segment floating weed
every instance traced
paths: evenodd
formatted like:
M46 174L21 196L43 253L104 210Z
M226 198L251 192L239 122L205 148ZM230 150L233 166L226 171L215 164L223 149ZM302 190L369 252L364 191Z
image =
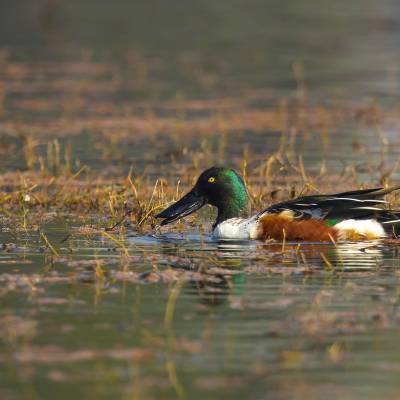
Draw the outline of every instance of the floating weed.
M27 346L14 354L15 360L18 364L59 364L85 362L102 358L116 360L133 360L145 362L151 360L153 357L153 353L150 349L134 348L106 349L81 349L73 351L72 352L59 347L49 345L51 346ZM0 355L0 361L5 362L5 358Z
M280 362L282 363L285 368L298 368L302 366L306 360L306 354L300 351L296 350L283 350L279 355Z
M59 253L58 252L50 242L47 237L45 233L44 232L40 232L40 234L46 245L51 251L55 256L59 257Z
M104 231L100 231L96 232L108 238L114 242L119 247L122 249L126 257L129 257L129 252L127 248L122 241L118 239L114 236L110 235L108 232Z
M338 363L343 359L345 351L345 347L343 343L337 342L335 342L326 348L328 359L334 363Z

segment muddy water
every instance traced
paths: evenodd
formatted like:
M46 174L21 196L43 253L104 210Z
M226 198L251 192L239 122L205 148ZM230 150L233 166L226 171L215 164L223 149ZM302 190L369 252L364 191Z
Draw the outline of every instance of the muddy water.
M0 399L165 399L244 399L355 399L398 398L400 365L398 291L400 275L398 247L378 242L340 245L239 243L217 242L186 225L180 235L167 230L144 236L131 227L116 238L79 232L82 223L70 216L61 216L43 229L54 250L44 247L38 233L29 227L17 238L5 227L0 235L4 247L0 252ZM176 166L194 166L186 151L205 156L197 163L228 162L238 165L246 151L250 170L282 146L282 131L276 128L254 129L250 124L237 132L233 124L217 131L197 128L189 134L179 124L212 115L223 99L251 99L232 108L267 111L281 102L349 108L351 116L378 104L382 111L395 111L399 100L399 3L393 0L377 1L345 1L254 1L251 6L238 1L202 1L195 4L178 2L119 1L111 8L107 1L4 2L0 3L1 97L2 172L24 169L23 137L33 136L38 157L46 158L47 142L57 137L63 152L70 145L73 172L85 164L97 172L120 176L131 168L155 175L177 176ZM391 170L398 158L398 120L391 113L391 119L363 125L350 117L338 126L313 127L295 136L295 147L309 173L317 173L325 159L328 177L351 170L358 173L357 183L378 184L384 170ZM174 116L173 128L151 130L141 118L149 113L156 122ZM93 217L93 223L103 227L110 223ZM186 102L199 100L204 102L185 109ZM392 180L400 179L394 168Z

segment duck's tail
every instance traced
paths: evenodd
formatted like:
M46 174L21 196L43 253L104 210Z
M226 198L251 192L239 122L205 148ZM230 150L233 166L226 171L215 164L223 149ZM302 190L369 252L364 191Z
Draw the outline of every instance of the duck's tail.
M388 210L382 210L379 214L377 218L378 222L381 224L388 235L394 237L400 237L400 211Z

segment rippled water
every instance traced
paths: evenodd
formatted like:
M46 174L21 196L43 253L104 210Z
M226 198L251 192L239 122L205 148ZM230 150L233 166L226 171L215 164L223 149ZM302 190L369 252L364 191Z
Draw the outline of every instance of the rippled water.
M171 233L169 226L146 236L131 227L111 237L83 230L89 222L61 216L43 227L54 251L44 246L39 232L29 227L19 236L5 226L0 233L0 399L176 399L337 399L398 399L400 366L399 253L397 245L382 243L317 244L238 242L218 242L184 224L182 233ZM309 174L318 172L325 159L329 180L353 170L358 173L358 183L379 184L384 171L396 166L399 140L397 111L399 98L399 4L396 0L316 1L201 1L197 2L127 1L49 1L41 2L0 2L0 102L1 166L4 172L27 168L21 152L24 137L34 136L39 157L46 157L47 142L57 136L63 151L70 145L73 171L84 164L101 174L123 177L132 166L153 176L179 176L179 167L219 161L238 164L247 151L250 170L275 152L291 129L252 129L251 123L237 131L234 124L204 133L201 124L190 132L179 130L181 122L207 120L224 99L239 101L232 109L239 113L246 109L266 112L281 102L290 106L299 99L309 104L350 111L336 124L307 127L295 137L295 146ZM366 125L353 118L357 112L377 106L384 116ZM153 114L161 131L150 129L142 117ZM199 161L189 160L185 154L198 153ZM96 221L90 225L109 226L109 221ZM400 178L395 168L391 177L395 183ZM186 101L200 101L185 110ZM163 124L176 117L165 129Z
M39 253L35 235L28 235L24 246L8 249L1 255L2 307L1 327L3 341L1 347L2 374L0 379L2 398L41 398L55 395L66 399L75 396L87 398L133 397L242 398L304 398L358 398L395 397L398 389L398 333L400 318L398 307L399 261L397 248L379 243L364 243L336 245L318 244L280 244L216 242L207 236L200 238L196 233L182 235L165 233L157 236L127 235L124 242L131 258L124 257L112 241L105 239L73 239L59 250L65 255L55 258ZM65 237L65 231L54 225L52 239Z

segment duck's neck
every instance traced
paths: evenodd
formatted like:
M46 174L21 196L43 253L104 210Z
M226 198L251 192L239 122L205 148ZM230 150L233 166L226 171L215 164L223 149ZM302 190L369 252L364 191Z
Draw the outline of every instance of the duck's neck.
M213 197L208 199L208 203L218 208L218 213L217 218L213 226L213 229L219 224L228 219L238 217L247 209L248 197L244 182L240 176L233 170L228 170L222 177L223 186Z
M237 217L241 216L247 207L247 195L245 191L242 196L233 198L229 201L224 202L217 205L218 215L217 213L217 218L213 225L213 229L219 224L224 221L228 219Z

